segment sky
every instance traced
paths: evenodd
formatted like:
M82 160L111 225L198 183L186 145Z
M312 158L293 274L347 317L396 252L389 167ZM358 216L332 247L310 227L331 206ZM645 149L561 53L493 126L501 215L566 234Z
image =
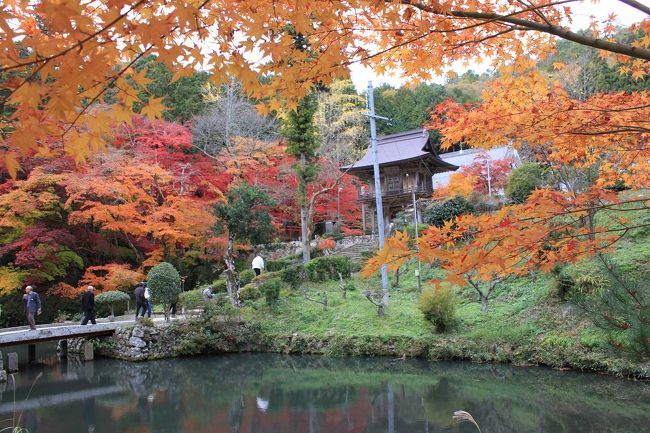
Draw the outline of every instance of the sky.
M573 30L583 29L588 27L590 20L590 16L594 16L598 19L605 19L610 13L615 13L619 24L626 26L639 21L644 17L642 13L635 9L617 0L601 0L597 2L585 1L571 5L573 12L573 22L571 26ZM397 74L390 76L379 76L375 74L369 69L358 64L351 65L351 77L358 91L363 91L367 88L368 80L372 80L374 88L382 84L389 84L397 88L405 83ZM469 68L477 72L485 72L486 66L475 65ZM468 70L460 67L453 70L460 75ZM445 77L439 77L433 81L441 84L445 82ZM641 1L643 4L646 0Z

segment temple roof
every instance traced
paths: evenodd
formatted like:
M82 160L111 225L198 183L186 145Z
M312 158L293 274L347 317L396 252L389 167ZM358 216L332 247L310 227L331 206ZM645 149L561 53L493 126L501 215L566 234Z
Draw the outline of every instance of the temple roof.
M419 160L427 166L431 172L431 174L455 170L459 167L441 159L434 149L430 141L428 133L426 129L419 129L410 131L378 137L377 142L377 148L379 167L396 166L402 163L415 161ZM341 170L346 170L352 173L364 171L373 169L373 157L371 147L368 147L365 156L351 166L342 167Z
M466 167L472 165L478 156L485 155L491 160L512 159L512 165L516 167L521 165L521 159L517 151L509 146L502 146L490 149L468 149L440 154L439 156L442 160L460 167ZM440 188L445 186L449 183L450 173L446 172L433 175L433 184L434 188Z

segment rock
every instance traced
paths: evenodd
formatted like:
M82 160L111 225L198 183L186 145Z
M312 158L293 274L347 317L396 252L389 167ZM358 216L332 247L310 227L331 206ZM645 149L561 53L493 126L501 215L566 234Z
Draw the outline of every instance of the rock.
M144 329L142 326L137 326L133 328L131 335L134 337L143 338L145 334L145 330Z
M0 383L3 383L7 381L7 373L4 369L0 369Z
M129 346L138 348L142 348L146 347L146 342L142 339L135 336L132 336L128 341Z

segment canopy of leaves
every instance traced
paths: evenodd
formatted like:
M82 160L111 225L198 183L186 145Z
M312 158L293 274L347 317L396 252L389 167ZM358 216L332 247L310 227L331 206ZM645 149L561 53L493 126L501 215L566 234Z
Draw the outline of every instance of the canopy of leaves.
M217 203L214 208L214 212L217 219L216 228L219 232L227 231L229 238L243 242L249 242L253 244L266 243L272 236L274 229L268 210L274 203L268 194L264 192L258 187L242 182L231 187L226 194L226 201Z
M571 8L538 0L532 2L446 0L434 3L357 0L307 4L285 1L237 2L138 1L114 0L91 7L80 1L67 2L65 7L54 1L31 2L27 1L10 2L0 9L0 22L13 24L2 27L0 42L0 72L6 74L1 81L3 116L1 120L4 167L14 177L20 168L20 159L46 153L71 156L78 162L105 145L101 137L114 131L113 122L129 122L133 107L143 102L132 86L133 82L145 89L150 82L146 70L133 70L137 62L151 55L175 73L172 81L209 65L215 73L209 78L217 84L229 76L239 77L247 94L265 103L263 109L278 111L284 104L290 111L318 85L327 85L347 74L349 65L355 61L371 67L379 74L398 68L415 82L429 80L448 71L456 62L490 58L494 66L507 65L524 54L541 59L552 49L554 36L599 48L623 64L622 70L638 80L648 74L650 18L629 28L638 37L631 40L615 40L613 18L594 24L589 35L568 31L563 23L571 19ZM141 112L152 120L165 111L164 97L150 97ZM115 102L109 111L98 109L97 103L110 91ZM45 145L47 137L59 137L60 145L54 150ZM649 13L645 5L624 0L643 13ZM217 49L204 50L206 43Z
M543 166L537 163L527 163L514 169L508 178L505 190L506 197L514 202L519 203L525 202L532 192L544 184L545 180L545 170Z
M96 296L95 297L95 301L99 304L113 304L119 302L126 302L130 300L130 296L126 293L119 291L113 290L111 291L103 292Z
M166 262L162 262L151 268L147 275L147 285L150 290L153 302L167 306L177 301L179 295L181 291L181 283L180 276L174 266Z

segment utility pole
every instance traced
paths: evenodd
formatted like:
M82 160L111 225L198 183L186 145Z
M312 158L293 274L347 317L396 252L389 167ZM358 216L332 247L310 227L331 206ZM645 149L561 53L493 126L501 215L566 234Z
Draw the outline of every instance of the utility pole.
M376 118L388 120L388 118L375 115L374 104L374 94L371 80L368 84L367 98L369 111L368 116L370 120L371 146L373 158L373 163L376 203L376 208L379 239L379 249L383 248L385 239L384 222L381 187L379 170L378 155L376 132ZM384 306L388 305L389 298L387 268L385 264L381 268L381 275L383 294L382 302Z

